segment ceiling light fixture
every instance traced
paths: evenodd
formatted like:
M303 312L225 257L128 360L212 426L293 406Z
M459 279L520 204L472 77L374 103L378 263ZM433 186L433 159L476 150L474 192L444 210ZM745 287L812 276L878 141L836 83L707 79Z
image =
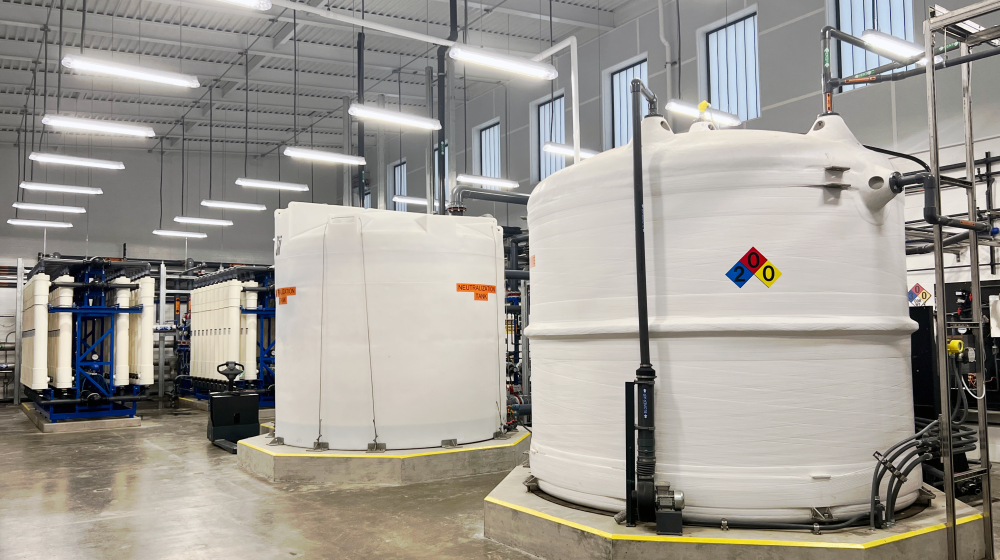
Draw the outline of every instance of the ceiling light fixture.
M283 182L270 181L244 178L238 178L235 182L236 185L253 188L259 188L305 192L310 190L308 185Z
M189 75L155 69L151 69L136 65L132 65L75 54L67 54L62 60L62 65L67 68L82 72L134 79L166 85L190 88L200 88L201 84L196 76Z
M64 165L115 170L122 170L126 167L123 162L68 156L60 154L33 152L29 155L29 159L40 163Z
M439 120L381 108L372 107L357 103L352 103L348 112L353 116L362 120L371 120L428 130L440 130L442 127Z
M7 223L11 225L32 227L53 228L72 228L74 224L66 222L60 222L36 220L19 219L13 218L15 219L8 219Z
M518 182L504 179L470 175L466 174L459 174L456 178L457 182L461 183L479 185L512 189L520 186ZM570 148L570 152L572 152L572 148Z
M289 146L285 148L283 152L286 156L298 159L303 159L328 163L333 163L353 165L366 165L366 158L338 153Z
M708 108L703 113L698 105L688 102L674 99L668 102L665 107L665 111L697 119L701 119L703 114L706 120L719 126L732 127L742 124L742 120L736 115L726 112Z
M176 216L173 221L179 223L213 226L232 226L233 222L230 220L180 216Z
M201 203L202 206L213 208L236 210L263 211L267 210L266 206L262 204L233 202L212 200L203 200Z
M88 132L94 132L148 138L154 138L156 135L154 130L148 126L93 119L70 117L58 115L44 115L42 123L53 127Z
M396 203L418 205L427 206L427 199L407 196L397 196L392 197L392 201ZM437 205L437 201L435 201L435 205Z
M270 10L272 8L272 4L270 0L217 0L226 3L240 6L260 11Z
M198 232L177 231L171 230L154 230L152 233L159 236L202 239L207 238L207 234Z
M59 213L65 213L82 214L86 213L86 209L82 207L68 206L54 205L23 202L15 202L11 205L14 209Z
M21 182L20 189L49 192L55 192L69 194L96 195L103 195L103 190L99 188L93 187L76 186L29 182Z
M558 77L558 71L551 64L525 59L515 56L482 48L466 45L456 44L448 50L449 56L453 59L540 79L553 80Z
M551 142L546 142L543 146L543 151L550 154L559 155L570 157L574 157L574 146ZM599 152L591 150L581 149L580 152L581 159L589 159L599 154Z

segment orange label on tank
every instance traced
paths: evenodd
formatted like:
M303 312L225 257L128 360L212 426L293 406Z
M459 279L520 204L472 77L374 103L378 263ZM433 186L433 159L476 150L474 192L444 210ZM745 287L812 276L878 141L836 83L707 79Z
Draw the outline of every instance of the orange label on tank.
M457 286L457 292L462 293L474 293L474 301L489 301L489 294L496 294L496 285L466 284L458 283Z
M296 287L290 287L286 288L280 288L276 290L276 295L278 298L278 305L284 305L288 303L287 299L289 295L290 296L296 296Z
M530 268L535 268L536 264L536 259L535 255L531 255L530 260Z

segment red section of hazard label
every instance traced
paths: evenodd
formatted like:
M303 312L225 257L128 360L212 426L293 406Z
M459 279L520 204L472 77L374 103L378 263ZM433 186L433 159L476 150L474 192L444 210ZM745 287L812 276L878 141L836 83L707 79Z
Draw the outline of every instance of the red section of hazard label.
M474 301L489 301L489 294L496 294L496 285L468 284L459 283L457 286L457 292L462 293L474 293Z

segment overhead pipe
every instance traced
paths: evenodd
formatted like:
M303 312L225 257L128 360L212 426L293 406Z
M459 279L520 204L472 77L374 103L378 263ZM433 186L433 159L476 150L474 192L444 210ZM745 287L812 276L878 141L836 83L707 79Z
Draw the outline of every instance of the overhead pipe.
M362 31L358 33L357 46L357 65L358 103L364 105L364 65L365 33ZM360 165L358 171L358 185L359 207L364 207L365 194L364 196L365 187L366 165ZM357 119L358 139L358 157L365 158L365 125L363 119Z
M419 41L449 47L455 44L457 37L457 0L452 0L453 7L451 11L452 15L452 26L455 30L447 40L436 37L354 17L340 14L334 11L329 11L311 6L307 4L286 0L270 0L273 6L309 13L320 17L363 28L405 37Z
M449 45L442 45L438 49L438 118L441 124L438 135L438 212L441 216L446 214L447 179L448 175L446 152L447 141L446 136L446 80L450 78L446 71L446 56ZM450 0L449 6L450 31L448 39L453 45L458 36L458 14L457 0Z
M658 0L659 38L665 49L666 90L668 99L680 98L680 95L673 95L672 82L672 66L671 62L672 54L671 46L666 38L664 14L663 0Z
M505 271L505 278L509 280L530 280L530 275L529 271L521 270L513 270L509 269Z
M546 50L532 57L533 61L539 62L567 48L570 50L571 68L570 83L571 87L572 109L574 164L581 163L581 147L579 88L578 55L578 44L575 36L571 36Z
M473 199L511 204L528 205L529 194L510 192L496 191L474 187L466 186L459 186L452 190L451 204L449 210L449 214L454 215L464 215L466 209L464 200Z

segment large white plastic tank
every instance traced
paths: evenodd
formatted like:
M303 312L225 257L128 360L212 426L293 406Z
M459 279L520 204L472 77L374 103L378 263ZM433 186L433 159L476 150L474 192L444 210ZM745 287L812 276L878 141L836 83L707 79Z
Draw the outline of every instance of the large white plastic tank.
M491 439L505 418L503 320L504 316L502 232L493 218L440 216L292 202L287 209L276 211L275 271L278 302L276 313L276 358L283 380L276 390L276 433L289 445L312 448L317 441L328 443L330 449L363 450L376 441L394 449L438 447L444 440L457 439L459 444Z
M902 196L894 199L887 182L893 170L887 158L863 148L838 116L822 116L806 135L750 130L700 130L674 136L661 118L644 119L645 225L652 363L658 374L655 396L656 478L686 493L686 520L810 521L812 508L830 507L837 519L868 511L874 453L914 433L908 339L916 325L908 318ZM639 365L633 215L632 144L560 171L536 187L528 204L532 300L530 324L533 400L532 470L543 490L562 499L610 511L624 510L625 476L624 386ZM735 266L753 247L759 252L760 277L744 271L742 288L727 275L740 276ZM903 486L898 503L903 508L914 502L921 480L918 469Z

